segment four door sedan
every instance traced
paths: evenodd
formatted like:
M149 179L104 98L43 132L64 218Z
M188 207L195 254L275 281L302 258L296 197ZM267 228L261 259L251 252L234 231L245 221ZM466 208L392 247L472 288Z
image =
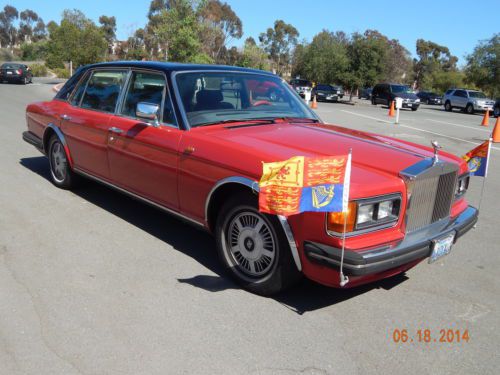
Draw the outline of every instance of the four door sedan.
M52 101L29 104L26 115L28 129L22 137L48 156L51 179L57 187L71 190L82 176L98 181L202 227L214 234L218 256L229 274L248 290L264 295L276 293L294 284L303 275L327 286L338 287L342 248L345 244L344 272L350 279L347 288L402 273L427 258L434 260L450 252L452 244L476 223L478 211L466 203L465 196L469 176L466 163L451 154L385 136L362 132L323 123L286 82L271 73L234 67L148 62L116 62L91 65L79 69ZM286 160L294 156L316 157L347 154L351 148L352 154L351 192L347 222L337 213L307 212L286 217L261 213L258 208L259 180L262 173L262 163ZM279 92L278 96L271 96L270 92Z
M33 77L31 70L28 66L24 64L10 63L5 63L0 66L0 82L6 81L9 82L16 82L24 84L32 83Z

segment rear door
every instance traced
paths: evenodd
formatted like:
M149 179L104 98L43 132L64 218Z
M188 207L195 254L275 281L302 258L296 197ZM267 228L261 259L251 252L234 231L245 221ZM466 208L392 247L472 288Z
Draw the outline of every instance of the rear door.
M452 106L456 107L465 108L468 98L467 99L467 94L465 90L456 90L453 95L452 98Z
M88 73L87 77L78 86L65 112L61 114L61 127L69 147L75 168L107 180L110 176L108 162L107 146L109 121L116 108L118 97L124 84L128 71L124 69L100 69Z
M148 199L174 210L178 208L177 176L178 172L178 148L183 132L177 126L177 122L173 110L165 75L161 72L145 70L133 70L129 79L121 107L109 123L108 144L108 155L112 181L117 185L140 196ZM141 118L137 115L138 103L146 103L159 106L158 118L159 123Z

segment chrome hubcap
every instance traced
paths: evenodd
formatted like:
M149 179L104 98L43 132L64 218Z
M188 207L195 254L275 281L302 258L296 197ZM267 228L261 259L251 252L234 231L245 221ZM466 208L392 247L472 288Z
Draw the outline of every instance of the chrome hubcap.
M62 145L57 141L53 146L51 152L51 159L52 173L55 179L60 182L64 180L66 176L66 169L67 161L65 153Z
M276 245L271 230L268 225L259 215L249 212L244 212L234 217L229 224L228 237L230 253L234 263L242 273L252 277L259 277L264 275L272 269L276 256Z

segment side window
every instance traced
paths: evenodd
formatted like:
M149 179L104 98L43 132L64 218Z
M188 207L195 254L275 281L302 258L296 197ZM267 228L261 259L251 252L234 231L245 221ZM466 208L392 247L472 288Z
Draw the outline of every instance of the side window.
M466 98L467 96L466 92L462 90L456 90L454 94L454 96L456 96Z
M100 111L114 113L118 97L125 80L127 73L126 71L100 71L100 70L93 73L89 81L81 103L81 108L91 109Z
M73 95L70 100L71 105L75 106L79 105L84 92L87 85L88 80L91 74L87 74L83 79L81 79Z
M127 116L136 117L136 111L138 103L146 103L155 104L162 108L163 103L163 115L160 119L162 122L176 125L175 119L170 98L167 96L166 83L165 78L162 74L146 72L133 72L127 92L120 113Z
M85 72L84 68L79 68L55 96L56 99L64 100L68 100L70 97L73 91L81 79Z

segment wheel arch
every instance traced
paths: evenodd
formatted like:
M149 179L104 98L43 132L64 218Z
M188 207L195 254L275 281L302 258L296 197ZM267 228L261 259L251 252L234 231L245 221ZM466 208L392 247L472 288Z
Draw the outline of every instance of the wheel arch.
M242 192L250 194L257 194L259 191L259 186L257 181L241 176L231 176L218 181L207 196L205 208L205 221L210 231L213 231L217 219L217 215L224 202L224 198L230 195ZM296 242L291 228L286 217L281 215L277 215L278 220L285 234L296 266L299 271L301 271L302 267Z
M48 151L49 141L52 136L56 135L62 144L65 150L71 169L73 166L73 161L64 135L60 129L54 123L49 123L46 128L43 135L43 147L44 151L48 156Z

